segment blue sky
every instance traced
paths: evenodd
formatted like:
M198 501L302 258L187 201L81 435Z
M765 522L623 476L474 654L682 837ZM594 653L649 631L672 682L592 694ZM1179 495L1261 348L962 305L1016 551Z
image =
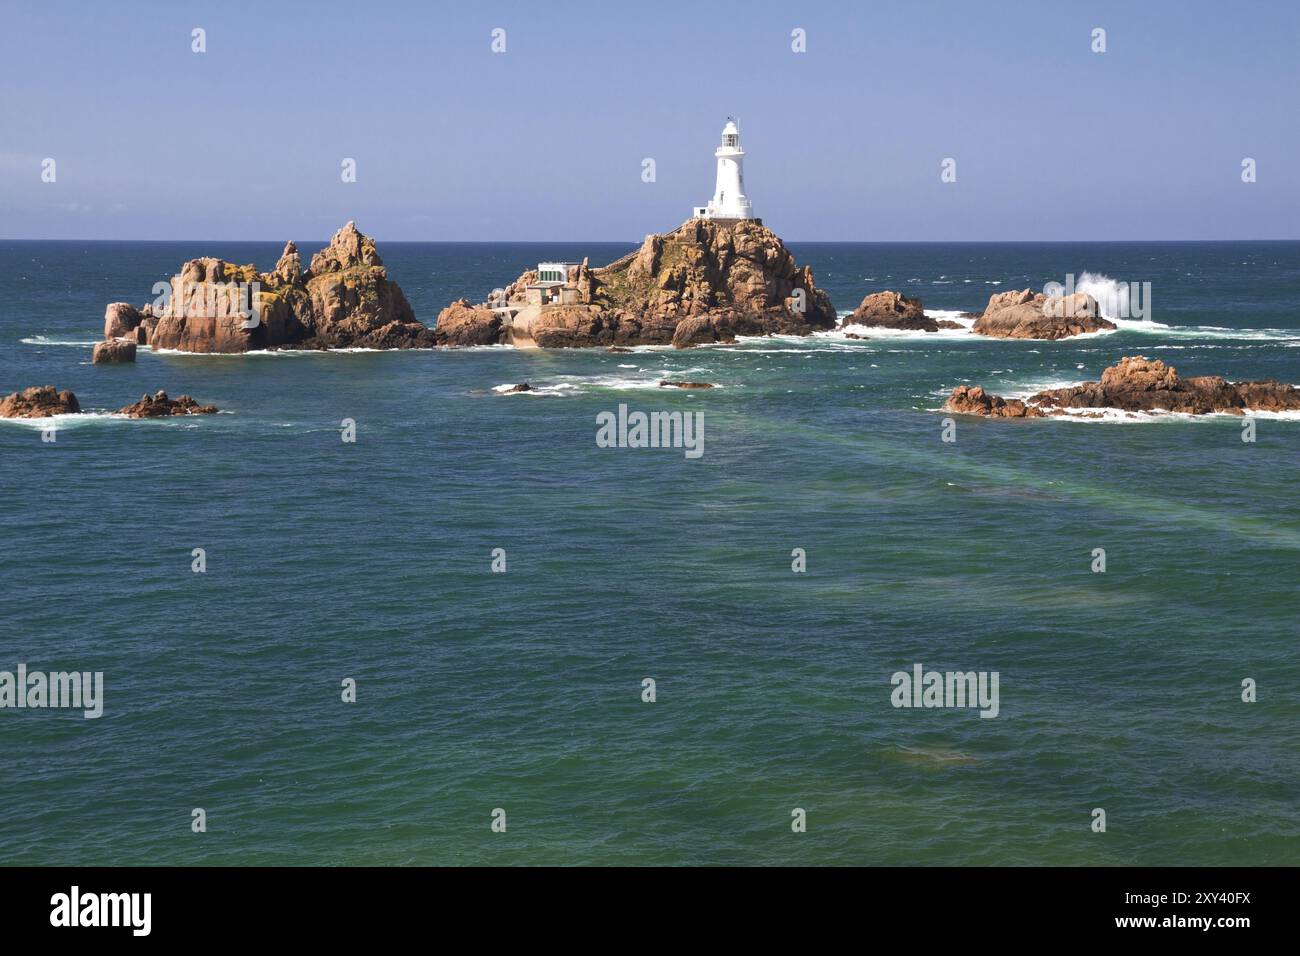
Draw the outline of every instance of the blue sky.
M5 2L0 6L0 238L321 239L348 219L382 240L632 240L676 225L713 193L713 149L727 114L741 117L748 194L769 227L793 240L1008 240L1300 238L1300 4L1292 2L871 2L409 3ZM1257 160L1258 182L1241 183L1244 157ZM191 52L192 28L206 29L207 53ZM1107 53L1091 52L1093 28L1106 29ZM940 182L940 163L955 158L957 182ZM357 182L340 181L343 158L356 159ZM491 30L506 29L506 53L491 52ZM41 161L56 159L57 182L41 182ZM794 28L806 30L807 53L790 51ZM656 160L656 182L641 181L645 157Z

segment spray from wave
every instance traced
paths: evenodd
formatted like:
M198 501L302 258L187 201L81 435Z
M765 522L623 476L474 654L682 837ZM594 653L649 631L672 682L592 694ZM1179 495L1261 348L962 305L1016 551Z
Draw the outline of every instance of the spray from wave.
M1084 271L1074 281L1074 291L1088 294L1096 300L1101 316L1115 323L1119 328L1135 331L1168 330L1169 326L1151 320L1151 289L1149 284L1117 281L1104 274Z
M1129 318L1133 314L1130 310L1130 285L1125 282L1119 282L1103 274L1084 271L1075 281L1075 291L1085 293L1093 297L1097 302L1102 316L1113 321L1117 318Z

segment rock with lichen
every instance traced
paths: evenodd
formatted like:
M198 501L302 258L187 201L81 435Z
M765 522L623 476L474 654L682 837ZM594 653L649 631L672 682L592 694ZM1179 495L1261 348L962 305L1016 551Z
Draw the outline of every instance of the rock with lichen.
M586 263L570 267L567 278L572 301L538 307L526 303L526 285L536 281L536 271L528 271L506 287L504 301L514 316L506 321L489 309L456 302L438 317L438 338L447 344L480 344L477 336L467 336L465 322L476 321L485 328L495 320L496 341L506 343L523 339L542 348L671 344L680 347L734 341L737 335L804 334L835 326L836 314L827 294L816 287L810 267L799 266L779 238L757 220L723 221L692 219L670 233L649 235L637 250L606 266L592 269Z
M187 261L171 280L166 305L156 314L111 304L106 315L106 330L131 330L153 348L195 352L236 353L260 349L300 349L350 347L397 348L434 345L434 332L417 320L399 285L390 280L373 241L349 221L312 260L305 271L296 245L289 241L273 270L260 274L253 264L241 265L213 257Z
M1007 399L986 392L978 386L958 386L943 406L946 411L992 417L1037 417L1063 415L1068 411L1112 409L1127 412L1166 412L1196 415L1216 413L1241 415L1249 411L1300 411L1300 388L1271 380L1232 383L1219 376L1180 377L1172 366L1140 356L1131 356L1104 370L1100 380L1062 388L1043 391L1023 400Z

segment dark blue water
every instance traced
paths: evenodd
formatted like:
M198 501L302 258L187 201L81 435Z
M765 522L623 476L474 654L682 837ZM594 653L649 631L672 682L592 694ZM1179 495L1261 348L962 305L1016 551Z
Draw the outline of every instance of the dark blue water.
M1300 420L1261 416L1251 444L1237 419L958 422L955 443L940 442L942 396L964 381L1009 394L1095 377L1124 354L1162 358L1183 373L1300 382L1300 244L793 245L843 312L869 291L895 287L947 314L981 309L989 294L1089 272L1152 285L1152 315L1112 333L1059 342L994 341L960 332L753 340L732 349L530 352L506 350L196 356L142 352L135 366L91 367L106 301L141 302L187 258L211 254L270 268L280 244L0 242L0 393L46 382L75 391L88 411L112 410L160 387L221 406L223 415L189 420L62 419L52 444L30 423L0 422L1 669L104 671L105 715L0 709L0 840L11 863L836 863L1295 864L1300 858L1296 600L1300 565ZM481 297L542 259L611 261L633 244L380 244L390 271L426 323L453 297ZM1000 713L891 707L891 675L918 662L930 669L999 672ZM706 451L597 448L596 415L619 407L703 412ZM694 394L656 388L667 377L714 382L722 387ZM506 396L493 387L527 380L538 393ZM807 810L808 832L790 832L794 807ZM193 808L206 809L208 832L190 832ZM191 549L206 549L207 573L191 572ZM791 573L793 548L807 551L807 573ZM357 680L357 703L340 700L342 679ZM507 811L507 833L490 831L493 808ZM1093 548L1106 549L1107 572L1091 572ZM340 441L342 419L357 422L357 442ZM506 550L507 573L491 573L494 548ZM1258 702L1241 701L1243 679L1257 681ZM640 700L645 677L657 680L657 701ZM1106 833L1089 829L1096 807L1107 811Z

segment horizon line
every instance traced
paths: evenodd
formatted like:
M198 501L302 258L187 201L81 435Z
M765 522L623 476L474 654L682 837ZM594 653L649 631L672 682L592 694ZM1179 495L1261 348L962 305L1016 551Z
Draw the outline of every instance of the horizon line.
M778 237L782 242L803 244L914 245L966 244L971 245L1016 244L1028 245L1181 243L1192 244L1225 243L1279 243L1300 242L1300 236L1259 238L1210 238L1176 239L1171 238L1109 239L811 239ZM645 241L646 236L636 239L427 239L382 239L370 234L365 234L377 243L388 245L408 244L413 245L490 245L499 244L546 245L587 243L604 244L639 245ZM135 243L258 243L319 242L328 245L332 236L320 238L294 239L166 238L141 239L137 238L82 238L0 237L0 242ZM645 235L661 235L665 233L649 233Z

